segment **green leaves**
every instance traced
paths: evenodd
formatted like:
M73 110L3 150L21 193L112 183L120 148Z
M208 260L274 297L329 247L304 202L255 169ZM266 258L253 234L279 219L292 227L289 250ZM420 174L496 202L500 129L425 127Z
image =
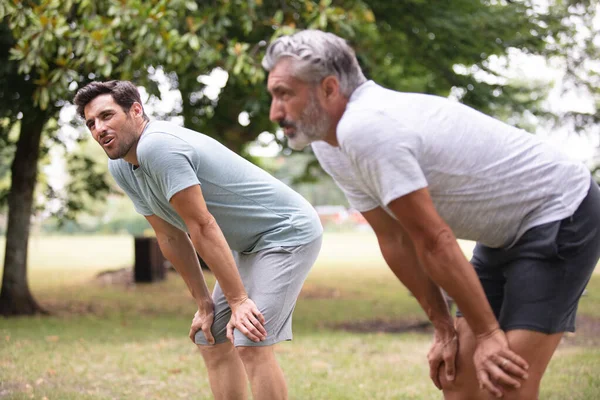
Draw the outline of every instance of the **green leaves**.
M498 74L488 63L492 56L504 56L514 47L528 53L571 58L570 68L574 74L582 64L575 51L569 56L564 49L575 48L573 18L586 19L590 5L583 1L550 1L547 13L534 8L531 1L508 2L459 0L451 2L367 0L296 0L280 2L257 0L215 0L208 2L197 0L52 0L41 2L0 1L0 78L5 86L4 93L18 93L18 100L0 96L0 117L16 112L17 104L23 111L44 110L57 113L60 105L71 100L75 89L94 79L132 79L140 85L152 85L151 72L161 68L182 94L185 126L209 134L239 153L261 132L275 129L268 119L269 99L264 86L265 74L260 64L266 46L273 38L307 28L326 29L346 38L355 49L367 76L393 89L448 95L451 90L462 94L461 100L482 110L508 116L533 105L530 94L542 93L537 87L511 88L512 82L492 85L480 80L475 73L459 74L453 68L462 64L471 72L471 65L491 75ZM207 98L197 76L207 75L219 67L228 73L227 84L216 98ZM238 118L241 112L248 112L251 124L240 126ZM591 54L594 48L591 41L585 51ZM595 77L577 72L578 76Z

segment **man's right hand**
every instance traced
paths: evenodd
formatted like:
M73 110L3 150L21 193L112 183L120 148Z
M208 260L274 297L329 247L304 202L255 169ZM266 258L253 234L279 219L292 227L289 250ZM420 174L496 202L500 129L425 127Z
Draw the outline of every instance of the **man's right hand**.
M208 311L203 311L199 309L195 314L192 322L189 334L190 339L195 343L195 336L198 331L202 330L208 343L212 345L215 341L211 331L212 326L214 318L214 307L211 306Z
M436 329L434 335L434 339L427 356L430 368L430 377L437 388L441 390L442 386L439 375L440 369L444 364L445 368L446 380L450 382L454 380L456 369L456 358L458 350L458 335L451 325L443 329Z

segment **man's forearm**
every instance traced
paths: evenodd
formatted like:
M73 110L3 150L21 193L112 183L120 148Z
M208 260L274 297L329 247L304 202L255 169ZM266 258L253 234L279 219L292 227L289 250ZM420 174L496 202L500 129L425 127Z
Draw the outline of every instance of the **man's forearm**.
M236 264L226 240L221 230L214 219L212 217L209 222L201 224L196 224L188 227L193 244L195 248L214 274L222 289L225 297L230 305L238 304L243 301L248 297L240 277Z
M212 305L212 299L201 269L197 255L187 234L183 232L174 236L162 235L157 235L159 245L163 254L171 263L183 279L196 302L199 308L203 309L209 305Z
M447 304L439 288L430 278L420 265L412 244L408 243L402 243L401 239L387 238L379 238L380 248L388 266L400 281L407 287L417 300L436 329L443 330L452 330L453 326L452 319L448 309Z
M454 236L449 230L440 233L435 242L430 244L421 243L417 251L421 263L433 281L446 291L454 300L469 324L470 327L476 335L482 335L497 329L499 326L486 297L480 282L472 266L465 257Z

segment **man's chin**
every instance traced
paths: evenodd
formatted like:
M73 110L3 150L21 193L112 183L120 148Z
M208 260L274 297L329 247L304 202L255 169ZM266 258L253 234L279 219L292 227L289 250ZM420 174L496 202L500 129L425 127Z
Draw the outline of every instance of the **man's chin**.
M313 141L307 138L299 138L301 139L295 138L288 138L287 143L288 147L292 149L293 150L300 151L302 150L309 145Z
M110 153L105 151L105 152L109 159L114 160L116 160L124 157L125 156L117 153Z

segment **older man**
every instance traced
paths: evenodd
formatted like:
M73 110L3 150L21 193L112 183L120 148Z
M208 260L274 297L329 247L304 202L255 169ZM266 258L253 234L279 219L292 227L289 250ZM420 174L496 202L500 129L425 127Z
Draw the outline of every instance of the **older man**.
M394 92L365 79L352 49L342 39L330 33L310 30L279 38L269 45L262 65L269 71L268 89L272 96L270 118L281 125L291 148L302 149L310 143L321 164L343 190L352 206L363 214L376 233L383 256L394 273L411 290L435 326L434 341L428 356L431 378L448 399L484 399L491 395L513 399L537 399L541 378L564 332L573 330L578 301L600 256L600 194L584 165L571 160L536 137L448 99L428 95ZM460 308L454 325L438 287L444 288ZM478 241L470 264L464 256L455 238Z
M74 101L92 135L109 157L109 170L119 185L132 200L137 211L144 215L155 231L162 252L182 276L198 306L190 331L190 338L198 344L207 367L210 383L215 399L246 399L249 379L254 400L287 399L287 390L284 376L273 351L275 343L292 339L292 312L303 283L318 254L321 244L322 227L312 206L298 194L270 175L205 135L163 121L150 121L144 111L138 90L131 82L124 81L92 82L78 91ZM199 265L196 250L213 272L218 282L211 297Z

